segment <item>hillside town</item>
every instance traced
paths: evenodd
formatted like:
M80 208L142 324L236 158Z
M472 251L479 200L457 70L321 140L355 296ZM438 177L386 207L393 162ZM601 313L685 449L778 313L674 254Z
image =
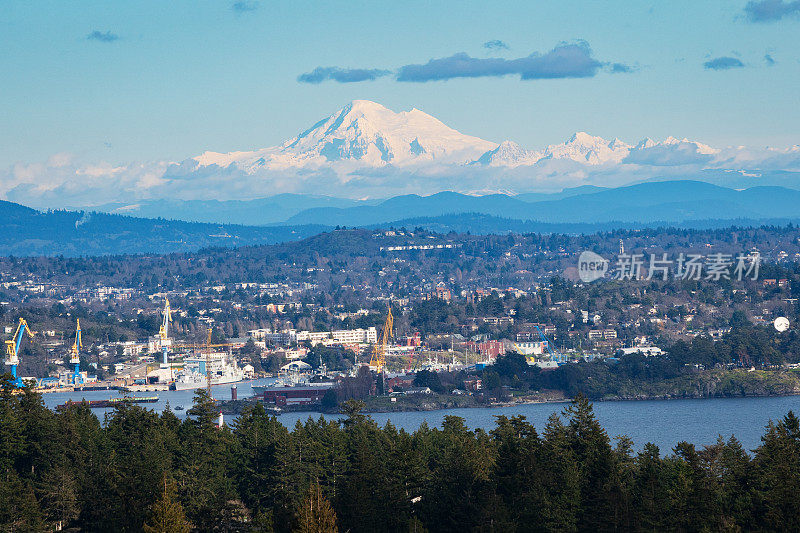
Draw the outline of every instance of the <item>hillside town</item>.
M314 374L339 382L356 377L362 367L388 375L388 392L415 389L420 371L459 376L450 380L455 389L468 394L479 390L487 368L510 353L520 357L527 365L546 372L564 365L602 361L611 364L633 355L655 360L664 357L676 343L692 343L695 339L724 340L739 322L767 330L777 318L795 321L800 275L788 261L797 251L796 229L764 230L786 246L764 257L747 246L747 232L740 235L750 259L759 259L746 278L705 275L694 280L657 275L647 269L628 278L586 282L575 275L576 256L584 237L553 237L532 247L525 236L476 237L393 230L379 233L345 230L336 231L328 238L368 241L367 250L354 252L349 262L320 248L313 249L317 266L298 267L309 245L290 259L274 247L262 248L269 269L284 273L282 280L230 279L243 260L240 251L222 255L212 250L184 256L138 257L144 264L158 262L164 273L151 268L150 280L107 259L35 259L48 262L47 276L27 274L25 260L5 260L0 266L5 335L18 352L15 371L44 391L110 387L136 391L193 388L267 376L292 376L307 380ZM783 353L779 360L741 349L726 365L744 368L790 365L800 361L794 352ZM730 242L716 242L713 231L688 236L706 253L731 249ZM675 235L631 233L626 241L644 252L647 244L675 240ZM596 239L600 253L616 245L624 252L625 241L616 235ZM196 264L216 268L216 279L190 273ZM665 255L682 249L679 244L660 245ZM111 285L103 281L126 278L140 283ZM183 278L180 289L171 289L169 280ZM37 335L24 339L22 322ZM317 394L304 402L320 402L325 389ZM378 351L383 363L375 366Z

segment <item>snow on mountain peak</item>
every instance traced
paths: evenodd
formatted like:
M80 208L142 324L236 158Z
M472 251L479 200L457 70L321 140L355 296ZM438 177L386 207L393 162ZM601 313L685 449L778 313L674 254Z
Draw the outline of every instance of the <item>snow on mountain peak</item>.
M566 142L550 145L539 151L529 150L510 140L498 144L463 134L451 128L432 116L416 108L407 111L395 112L378 103L367 100L354 100L334 113L319 121L310 128L279 146L247 152L216 153L207 151L193 160L199 166L216 165L222 167L233 165L251 175L263 170L321 169L331 168L338 173L349 173L359 168L402 167L429 165L459 165L468 164L511 168L534 165L546 161L570 161L591 166L614 164L643 164L659 166L707 161L720 151L698 142L670 137L658 142L647 137L634 146L617 139L609 140L581 131L575 132Z
M644 139L643 139L636 145L635 149L638 150L650 148L656 145L658 143L652 139L648 137Z
M585 132L581 131L573 134L570 138L565 144L574 145L588 146L608 143L603 138L591 135Z
M592 136L585 132L576 132L567 142L548 146L545 150L544 157L552 159L567 159L586 164L595 165L611 162L619 162L626 157L631 147L617 139L610 141L598 136Z
M455 164L466 163L475 159L485 152L496 147L494 143L463 134L447 126L437 119L417 109L396 113L382 105L368 100L354 100L333 114L321 120L299 135L276 147L247 152L220 154L208 152L194 159L201 165L214 164L225 166L233 163L251 173L261 168L283 169L293 167L306 167L317 168L331 164L377 167L389 164L399 166L428 162Z
M525 149L513 141L505 140L498 147L483 154L475 163L485 165L496 167L500 166L511 167L515 167L525 165L532 165L541 158L541 154L531 151Z

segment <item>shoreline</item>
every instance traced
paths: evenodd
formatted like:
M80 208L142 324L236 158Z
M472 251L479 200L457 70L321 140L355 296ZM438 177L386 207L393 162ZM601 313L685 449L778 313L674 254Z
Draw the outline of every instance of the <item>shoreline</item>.
M412 405L395 404L398 408L383 408L379 405L370 405L369 401L362 413L367 414L376 414L444 411L456 409L498 409L523 405L571 403L576 398L570 397L546 398L541 399L531 398L500 402L482 403L473 402L456 405L427 403ZM789 393L750 395L716 395L678 396L664 395L641 397L621 396L617 397L589 398L592 403L664 401L730 399L741 399L778 398L800 396L800 392ZM304 405L281 409L276 416L292 413L311 413L323 415L341 415L339 410L324 409L317 405ZM247 398L239 400L232 400L222 401L220 405L223 415L239 415L244 407L251 405L257 401L251 398ZM263 403L265 409L274 411L276 407ZM223 409L234 404L237 409L229 410ZM371 397L375 399L386 399L389 397Z

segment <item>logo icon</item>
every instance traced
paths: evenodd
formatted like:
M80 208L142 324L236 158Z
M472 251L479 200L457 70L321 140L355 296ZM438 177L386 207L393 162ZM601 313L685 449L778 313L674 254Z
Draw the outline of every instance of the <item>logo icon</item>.
M782 316L775 319L774 324L774 328L779 332L784 332L789 328L790 324L788 318Z
M597 254L591 251L583 251L580 255L578 261L578 273L581 280L586 283L592 282L598 279L603 278L608 270L609 261Z

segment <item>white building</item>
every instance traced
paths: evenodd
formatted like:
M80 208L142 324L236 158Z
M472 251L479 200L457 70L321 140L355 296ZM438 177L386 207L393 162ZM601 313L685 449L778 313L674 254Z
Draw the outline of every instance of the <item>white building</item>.
M138 343L134 341L125 341L116 343L116 346L123 346L122 354L127 357L132 357L137 356L148 351L148 344L142 343Z
M639 353L648 357L655 356L660 356L664 354L663 350L658 347L650 346L635 346L637 347L623 348L621 350L624 355L628 355L636 353Z
M261 328L259 329L251 330L247 331L247 336L253 338L254 340L258 340L262 341L266 340L267 336L273 332L270 328Z
M336 341L343 344L353 344L357 343L364 344L373 344L377 342L377 331L375 327L371 327L367 329L360 328L353 330L339 330L331 332L331 338Z
M519 354L526 356L536 355L535 356L543 355L547 347L547 341L539 341L537 342L518 342L514 343L513 348Z
M366 329L361 328L352 330L337 330L326 332L314 332L302 331L296 333L297 342L308 341L313 345L320 344L373 344L377 342L377 330L374 326Z
M377 342L377 330L374 326L366 329L341 330L314 332L304 330L300 331L289 329L273 333L266 329L248 331L248 336L278 345L286 346L307 341L314 345L321 344L373 344Z
M301 347L296 349L288 349L283 351L284 357L289 361L301 359L305 358L308 352L306 348Z

